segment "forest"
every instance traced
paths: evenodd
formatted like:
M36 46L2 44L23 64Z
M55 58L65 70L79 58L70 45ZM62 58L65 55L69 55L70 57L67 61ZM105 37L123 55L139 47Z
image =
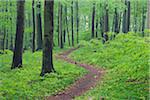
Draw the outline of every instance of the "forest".
M150 62L150 16L150 0L0 0L0 100L150 100Z

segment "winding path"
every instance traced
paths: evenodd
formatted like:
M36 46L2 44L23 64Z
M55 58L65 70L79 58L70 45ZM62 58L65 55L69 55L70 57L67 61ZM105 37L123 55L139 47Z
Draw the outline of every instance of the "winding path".
M69 50L62 53L56 56L57 59L60 59L68 62L69 63L77 65L82 67L88 70L89 72L87 74L80 78L71 85L66 89L65 90L61 92L56 94L57 95L50 96L45 99L50 100L71 100L77 96L80 96L81 95L93 87L96 86L97 83L101 78L104 73L104 70L93 66L91 65L86 64L78 62L75 61L70 58L68 58L68 55L73 51L79 48L78 46L77 48L75 48L69 49Z

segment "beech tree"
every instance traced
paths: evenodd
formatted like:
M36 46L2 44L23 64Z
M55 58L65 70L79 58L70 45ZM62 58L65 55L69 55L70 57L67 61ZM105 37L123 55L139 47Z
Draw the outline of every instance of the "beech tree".
M119 33L119 26L118 23L119 25L118 20L119 17L118 16L117 8L115 8L115 12L114 21L114 31L115 33Z
M42 48L42 28L41 15L41 4L40 0L38 0L37 3L36 8L37 6L37 8L36 12L37 10L36 15L36 22L37 36L37 49L35 50L41 50Z
M68 26L68 20L67 16L68 18L67 13L67 4L65 7L65 19L66 23L65 21L66 25L66 28L68 40L69 47L70 45L70 36Z
M32 20L33 24L32 22L33 27L32 40L32 52L36 51L35 50L35 4L34 0L32 0Z
M104 20L104 28L103 26L104 30L103 38L103 42L104 44L107 40L108 42L108 36L107 32L109 32L109 14L108 10L109 12L108 8L108 4L106 4L105 7Z
M17 0L17 17L16 30L15 45L13 57L13 60L11 69L22 67L22 60L23 46L23 41L24 27L24 8L25 0Z
M63 7L60 1L59 3L59 44L60 48L63 48L63 36L62 23L63 25L62 20L62 11Z
M74 4L72 0L71 5L71 24L72 36L72 46L74 46L74 26L73 13L73 4Z
M150 0L148 0L148 4L147 17L147 29L150 29Z
M78 36L79 32L79 15L78 11L79 13L78 0L76 2L76 26L77 24L76 28L77 30L76 29L77 33L77 43L79 43L79 34Z
M49 73L53 71L55 71L53 65L53 56L52 58L53 50L53 32L54 28L53 17L53 9L54 1L52 0L45 0L44 9L44 39L43 43L44 41L43 46L43 55L42 66L42 70L40 75L43 76L47 73Z
M93 7L92 16L92 36L91 34L92 38L94 38L94 34L95 26L94 28L95 24L94 26L95 22L95 3L93 3Z
M4 34L2 29L3 27L2 23L0 26L0 50L4 50L3 41L3 36ZM0 8L0 13L3 13L3 9L1 5ZM3 16L0 16L0 19L3 19ZM2 53L1 51L0 53Z
M125 0L125 5L127 8L128 9L125 8L123 16L122 28L122 32L125 33L129 32L130 28L130 0Z

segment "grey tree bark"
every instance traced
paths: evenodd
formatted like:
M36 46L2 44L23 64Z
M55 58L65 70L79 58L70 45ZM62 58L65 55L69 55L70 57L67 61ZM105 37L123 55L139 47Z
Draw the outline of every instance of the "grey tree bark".
M55 72L53 65L53 55L52 57L53 53L53 36L54 24L53 19L54 21L53 14L54 16L53 12L54 8L53 6L54 4L54 0L45 0L44 9L44 34L43 53L42 66L42 70L40 76L44 76L46 73L49 73L54 71Z
M42 48L42 27L41 14L41 4L40 0L38 0L37 3L37 9L36 18L36 22L37 36L37 49L35 50L41 50Z
M17 3L17 17L16 30L15 45L13 57L12 65L11 69L22 67L22 60L23 46L23 41L24 27L24 8L25 0L20 0L22 1L18 0Z

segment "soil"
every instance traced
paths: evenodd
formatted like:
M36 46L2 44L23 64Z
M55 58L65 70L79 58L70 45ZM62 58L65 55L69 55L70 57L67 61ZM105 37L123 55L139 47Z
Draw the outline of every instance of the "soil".
M67 56L69 55L69 54L75 50L79 48L79 47L75 48L72 48L67 51L64 52L57 55L56 58L59 59L66 61L69 63L74 64L81 67L86 68L84 69L88 70L88 73L74 82L74 83L65 89L65 90L58 93L54 95L47 97L45 98L48 100L71 100L75 98L77 96L79 96L83 94L87 91L91 89L96 86L96 85L101 79L105 71L104 70L94 66L95 65L91 65L83 63L82 63L75 61Z

